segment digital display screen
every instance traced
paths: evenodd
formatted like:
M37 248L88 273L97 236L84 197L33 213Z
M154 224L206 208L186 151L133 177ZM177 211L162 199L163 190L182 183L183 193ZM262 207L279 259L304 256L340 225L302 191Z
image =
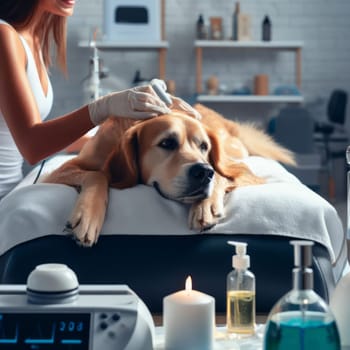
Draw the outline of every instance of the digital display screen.
M0 313L0 349L3 350L58 350L67 350L71 349L78 350L87 350L89 346L90 314L64 313L57 313L53 314L49 313Z

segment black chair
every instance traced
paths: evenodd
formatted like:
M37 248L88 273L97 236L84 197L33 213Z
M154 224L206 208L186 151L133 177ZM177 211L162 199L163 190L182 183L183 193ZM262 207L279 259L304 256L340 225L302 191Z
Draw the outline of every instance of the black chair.
M315 122L315 132L320 134L323 139L327 157L331 157L332 155L331 149L329 147L329 142L335 131L344 132L343 127L345 123L346 117L347 93L342 90L334 90L331 94L327 107L327 112L328 122ZM338 156L344 157L344 152Z
M343 148L332 150L331 143L335 142L346 145L348 144L348 137L344 129L344 125L346 120L346 109L348 97L347 92L337 89L332 92L327 105L327 114L328 122L315 122L315 140L322 143L322 145L324 156L324 164L328 172L329 194L330 199L335 199L335 183L333 177L333 160L336 158L344 158L345 150L346 146Z
M272 134L275 140L295 153L295 157L297 161L297 167L285 167L296 176L306 185L318 193L320 189L320 179L321 163L320 156L316 149L313 136L314 130L314 120L308 110L299 106L288 106L281 109L274 120L274 129Z

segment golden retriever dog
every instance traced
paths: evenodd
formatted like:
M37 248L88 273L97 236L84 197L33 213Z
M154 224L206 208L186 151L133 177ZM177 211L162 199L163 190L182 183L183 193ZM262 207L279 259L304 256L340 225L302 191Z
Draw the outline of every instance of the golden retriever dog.
M66 228L71 231L79 243L87 247L96 243L104 221L108 200L109 187L124 189L140 184L152 186L162 196L170 200L190 204L189 225L191 229L199 231L210 228L225 217L224 196L239 186L254 185L264 183L264 179L255 176L241 160L249 155L257 155L273 159L288 164L295 164L292 153L275 142L267 135L250 124L242 124L228 120L212 110L198 104L194 107L202 116L201 121L187 115L183 111L173 110L171 114L140 121L123 118L110 118L101 125L97 133L84 146L78 155L48 175L44 182L65 184L76 187L79 193L75 206Z

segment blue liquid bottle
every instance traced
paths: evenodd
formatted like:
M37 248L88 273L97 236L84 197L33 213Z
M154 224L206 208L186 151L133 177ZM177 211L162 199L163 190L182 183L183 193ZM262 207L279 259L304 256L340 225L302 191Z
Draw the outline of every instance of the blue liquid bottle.
M292 241L291 244L294 245L294 261L295 267L293 270L293 289L278 301L269 314L264 337L264 350L340 350L340 339L338 329L333 315L329 307L323 299L313 291L312 248L313 243L308 241Z

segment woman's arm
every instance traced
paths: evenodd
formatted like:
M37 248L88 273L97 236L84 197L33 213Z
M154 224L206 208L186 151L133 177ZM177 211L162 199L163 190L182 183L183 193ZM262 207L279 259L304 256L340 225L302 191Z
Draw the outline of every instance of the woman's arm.
M38 108L26 75L26 56L23 45L14 29L6 25L0 25L0 109L9 128L19 150L23 156L30 164L34 164L46 157L61 150L82 136L94 126L90 119L89 111L87 105L62 117L42 122Z
M5 25L0 25L0 109L21 154L30 164L34 164L46 157L55 153L70 145L96 125L101 123L110 116L115 115L140 119L154 117L160 114L167 114L171 112L164 102L160 99L151 86L142 86L110 94L99 99L64 116L43 122L40 115L31 87L27 78L26 67L26 53L17 32L12 27ZM190 106L177 103L178 108L183 109L187 112L194 111Z

